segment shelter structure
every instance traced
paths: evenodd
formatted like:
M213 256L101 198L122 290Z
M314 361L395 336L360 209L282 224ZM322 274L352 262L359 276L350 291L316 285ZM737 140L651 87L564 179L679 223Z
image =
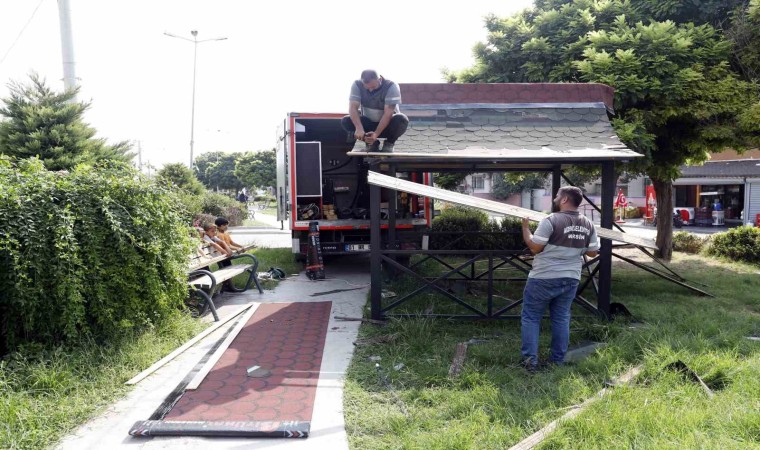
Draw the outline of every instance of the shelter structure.
M372 171L395 177L400 174L413 181L424 172L551 172L553 197L560 187L564 169L574 165L596 166L601 168L602 181L601 204L601 227L611 230L614 224L612 207L617 179L614 165L642 156L625 146L614 132L608 117L613 112L613 88L600 84L401 84L403 99L402 111L410 118L409 129L396 143L394 153L351 153L365 158ZM387 195L387 205L381 201L381 186L370 181L371 255L371 313L373 320L402 315L393 311L419 293L435 291L469 311L464 314L446 315L460 318L489 319L516 317L509 313L522 303L520 298L498 306L494 301L493 282L502 280L494 276L494 270L506 265L528 273L531 260L523 252L505 251L496 248L475 251L429 250L423 243L422 248L404 245L394 226L398 212L398 195ZM600 255L585 263L586 278L575 301L586 309L603 317L610 316L613 240L602 238ZM488 283L486 307L476 307L441 285L452 276ZM383 267L415 277L423 284L411 293L389 301L382 296ZM448 272L431 281L400 262L421 253L425 260L434 260L447 267ZM595 289L597 300L594 305L583 297L582 292L590 285ZM444 255L460 255L465 261L453 267L440 257ZM475 261L487 260L489 268L482 272L475 270ZM380 224L387 211L388 229Z

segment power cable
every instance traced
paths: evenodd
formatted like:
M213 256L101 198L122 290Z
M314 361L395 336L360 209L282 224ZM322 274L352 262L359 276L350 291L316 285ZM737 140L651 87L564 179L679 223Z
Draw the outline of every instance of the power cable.
M7 57L15 46L24 32L35 16L38 10L41 5L45 0L40 0L30 17L8 49L5 53L2 59L0 59L0 66L4 62Z

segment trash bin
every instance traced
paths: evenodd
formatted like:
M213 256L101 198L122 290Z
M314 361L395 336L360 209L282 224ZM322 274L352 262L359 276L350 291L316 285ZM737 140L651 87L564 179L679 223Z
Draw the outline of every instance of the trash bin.
M755 227L760 227L760 213L758 213L757 215L756 213Z

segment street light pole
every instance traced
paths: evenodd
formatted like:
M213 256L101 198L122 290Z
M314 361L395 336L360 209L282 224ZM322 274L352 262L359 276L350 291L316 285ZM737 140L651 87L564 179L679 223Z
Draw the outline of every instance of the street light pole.
M189 166L192 170L194 157L194 117L195 105L196 83L197 53L197 47L199 43L211 41L217 41L226 40L228 37L206 39L204 40L197 40L198 30L192 30L191 33L194 39L191 39L166 32L164 32L164 35L192 42L194 45L193 74L192 100L191 113L190 147L190 159Z

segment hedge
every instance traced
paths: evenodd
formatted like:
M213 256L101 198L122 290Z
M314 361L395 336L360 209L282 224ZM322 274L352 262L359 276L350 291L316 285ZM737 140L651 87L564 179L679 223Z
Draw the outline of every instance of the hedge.
M700 253L706 241L706 239L685 231L681 231L673 234L673 250L687 253L696 254Z
M181 308L186 292L184 273L192 242L177 198L165 188L142 177L128 166L84 167L69 173L48 172L36 158L13 163L0 158L0 355L24 342L58 342L72 340L83 335L99 340L107 340L121 333L157 324Z
M760 228L756 228L748 226L740 226L729 230L723 233L719 233L712 236L709 252L712 254L750 263L760 263Z
M516 250L521 250L526 248L521 235L522 223L521 219L505 217L498 221L491 221L485 212L478 210L460 206L454 206L442 210L441 214L435 218L432 224L431 231L436 232L451 232L455 235L432 235L430 239L430 249L462 250L487 250L491 249ZM469 234L451 244L453 240L458 238L457 233L461 232L481 232L473 234ZM534 232L537 224L531 221L530 229Z

